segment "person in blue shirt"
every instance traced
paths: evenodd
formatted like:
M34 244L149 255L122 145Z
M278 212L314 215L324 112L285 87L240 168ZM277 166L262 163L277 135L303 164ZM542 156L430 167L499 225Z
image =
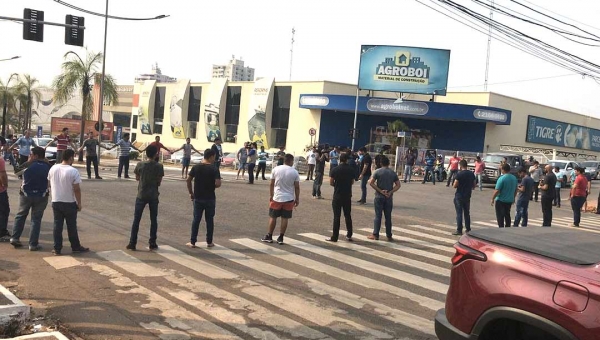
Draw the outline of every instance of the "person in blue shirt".
M435 154L432 153L428 151L425 157L425 164L426 164L424 177L423 178L422 184L425 184L426 180L427 179L430 174L431 176L433 184L434 186L435 184L435 176L433 171L434 171L435 162L436 162Z
M493 196L492 195L491 205L495 207L496 216L498 225L500 228L511 227L512 220L510 216L510 213L512 205L515 201L517 190L518 181L516 177L510 173L510 165L506 163L501 166L502 175L498 178Z
M560 193L564 175L564 171L563 171L559 168L561 167L555 166L553 171L557 179L555 186L555 195L553 203L553 206L555 206L558 208L562 207L561 206L561 200Z
M335 146L332 151L329 152L330 170L330 172L337 166L339 165L339 159L340 155L339 148L338 146Z
M28 161L30 153L31 147L39 146L35 142L30 136L30 130L24 130L24 136L20 137L9 149L9 151L18 146L19 148L19 157L18 164L20 165Z
M520 168L518 172L519 176L521 177L521 181L518 186L517 190L518 194L516 202L516 210L514 222L512 227L519 227L519 223L523 227L527 227L528 221L528 207L531 196L533 192L535 183L526 168Z

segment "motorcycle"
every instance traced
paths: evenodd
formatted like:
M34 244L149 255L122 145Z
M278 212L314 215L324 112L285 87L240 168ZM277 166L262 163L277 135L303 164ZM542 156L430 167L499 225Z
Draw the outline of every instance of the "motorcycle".
M434 175L436 176L436 181L441 182L446 181L447 179L447 173L445 167L442 165L438 165L434 171Z

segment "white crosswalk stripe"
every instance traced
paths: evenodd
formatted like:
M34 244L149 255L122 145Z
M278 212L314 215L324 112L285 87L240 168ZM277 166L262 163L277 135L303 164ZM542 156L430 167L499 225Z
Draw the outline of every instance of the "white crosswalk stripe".
M421 240L407 237L405 234L407 234L406 229L402 229L403 234L400 238L401 241L409 242L409 244L416 245L433 249L439 250L453 254L455 253L455 248L432 243L428 241ZM359 230L364 231L371 232L373 229L366 228L362 228ZM394 243L379 242L384 245L389 244L391 247ZM417 237L418 236L423 233L418 233ZM378 242L380 241L373 241Z
M352 238L372 243L376 243L380 246L400 251L404 253L412 254L433 259L444 262L448 262L450 258L449 256L436 254L429 251L419 249L415 247L418 244L403 242L406 241L410 242L410 240L404 237L400 237L398 242L380 242L369 240L366 235L361 235L355 234ZM443 247L445 252L446 251L451 254L455 253L453 249L448 247Z

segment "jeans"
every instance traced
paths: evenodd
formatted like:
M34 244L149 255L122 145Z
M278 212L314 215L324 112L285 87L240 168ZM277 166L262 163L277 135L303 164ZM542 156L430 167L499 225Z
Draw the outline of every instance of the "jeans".
M158 222L157 224L158 206L159 202L158 199L152 200L144 200L136 198L135 206L134 219L132 225L131 235L129 243L134 246L137 242L137 238L139 229L139 226L145 206L148 205L150 213L150 235L149 244L152 245L156 244L157 236Z
M338 166L340 164L330 164L329 174L330 173L331 175L331 172L334 168Z
M63 240L63 236L62 234L64 224L66 221L68 237L72 250L75 250L81 248L80 240L79 240L77 228L77 218L78 210L76 202L52 202L52 204L54 219L53 235L54 241L54 249L58 251L62 250Z
M259 163L256 172L256 179L258 179L259 175L259 174L262 170L262 179L265 179L266 163L260 162Z
M535 199L536 203L538 201L539 187L539 181L537 182L534 181L534 189L532 193L532 196L530 200L531 200Z
M16 165L16 163L14 157L12 153L12 151L8 151L4 153L4 159L5 161L9 161L9 165L10 163L14 168Z
M317 171L315 174L313 185L312 194L313 198L314 196L321 197L321 188L324 174L321 172Z
M456 213L457 232L462 233L463 225L463 214L464 216L464 224L468 233L471 230L470 225L470 196L468 199L455 197L454 202Z
M33 196L26 196L22 193L19 198L19 207L16 215L11 239L17 240L21 237L30 210L31 208L31 228L29 238L29 246L37 246L39 241L39 237L43 215L48 203L48 196L43 196L39 197Z
M0 236L9 234L8 233L8 222L10 211L9 199L7 191L3 191L5 192L0 193Z
M351 197L338 198L334 197L332 201L333 216L333 233L331 239L337 241L339 237L339 233L341 221L341 214L343 209L347 233L346 237L351 238L353 234L353 229L351 213Z
M28 161L29 157L29 156L19 154L19 158L18 163L19 166ZM59 163L57 159L57 164L60 164L60 161Z
M433 167L429 166L426 166L425 168L425 172L422 183L425 183L429 175L431 175L431 178L434 185L435 185L435 175L433 171Z
M404 174L404 182L410 182L412 175L412 166L410 165L405 165Z
M119 158L118 173L118 177L120 178L124 167L125 177L130 177L128 176L129 164L129 156L120 156Z
M561 206L561 199L560 194L561 188L555 188L555 197L553 201L553 205L557 205L555 206L559 207Z
M546 195L542 195L541 200L541 204L543 216L543 222L542 226L545 227L549 227L551 226L552 218L552 203L554 198L553 197L549 197Z
M220 169L221 161L219 160L217 161L215 161L214 164L215 168L218 170Z
M527 199L521 199L523 200L518 200L516 203L516 210L515 219L513 225L514 227L518 227L520 222L522 227L527 227L528 221L528 210L529 200Z
M62 163L63 155L65 150L57 150L56 159L56 164L60 164Z
M386 237L392 237L392 227L391 214L393 206L393 197L387 198L384 196L376 196L374 200L375 214L373 235L378 236L380 231L382 218L382 212L385 219Z
M204 212L206 223L207 232L206 235L206 240L207 244L211 244L213 240L214 223L214 219L216 206L216 200L202 200L194 199L194 205L193 218L191 230L191 243L194 244L197 242L197 237L199 230L199 226L202 219L202 216Z
M448 186L450 185L452 181L456 176L458 172L458 170L450 170L450 173L448 174L447 185Z
M98 156L86 156L86 167L88 178L91 177L91 166L93 163L94 168L95 178L99 177L98 168Z
M512 203L508 203L497 200L495 202L495 210L497 221L499 228L502 228L507 227L505 228L511 227L511 222L512 222L510 214Z
M571 198L571 205L573 212L574 224L575 226L579 226L581 219L581 210L583 206L586 201L586 197L582 196L575 196Z
M249 183L253 184L254 182L254 173L255 163L250 163L249 162L248 167Z
M480 191L482 191L482 174L480 173L481 174L476 174L476 177L478 185Z
M370 175L363 175L362 179L361 180L361 199L359 199L363 202L366 202L367 190L367 184L370 178Z
M315 167L315 164L308 164L308 169L307 178L305 179L309 180L313 180L313 176Z

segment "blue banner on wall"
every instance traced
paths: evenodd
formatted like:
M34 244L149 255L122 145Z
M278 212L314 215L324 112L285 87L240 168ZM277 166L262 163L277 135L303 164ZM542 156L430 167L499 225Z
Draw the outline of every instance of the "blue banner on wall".
M449 50L434 49L413 47L362 45L361 50L358 85L360 89L381 91L438 95L446 95L449 68L450 54Z
M530 115L528 118L528 124L526 140L527 142L587 150L600 151L600 130L593 129L563 122L556 121Z

